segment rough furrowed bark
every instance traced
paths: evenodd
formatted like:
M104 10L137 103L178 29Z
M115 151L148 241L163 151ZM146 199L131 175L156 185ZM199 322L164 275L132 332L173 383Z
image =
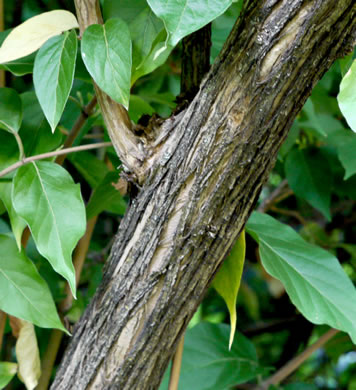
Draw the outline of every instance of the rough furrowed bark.
M293 121L316 83L336 58L343 54L355 40L355 6L353 0L329 0L257 1L250 0L239 23L235 26L220 56L203 82L197 95L187 110L163 122L161 136L152 147L152 154L145 164L150 173L121 223L100 288L77 326L53 385L51 389L157 389L165 369L179 339L200 302L220 264L241 231L274 164L278 150L286 136Z

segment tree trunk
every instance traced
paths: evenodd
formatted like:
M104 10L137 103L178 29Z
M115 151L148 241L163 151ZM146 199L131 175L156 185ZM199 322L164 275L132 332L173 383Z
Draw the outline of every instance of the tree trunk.
M121 224L99 289L77 326L52 388L56 390L81 389L157 389L179 339L200 302L218 268L244 226L276 160L277 153L295 117L302 107L315 84L336 59L350 49L355 40L355 4L353 0L250 0L224 47L223 51L202 83L196 97L186 110L164 122L159 136L151 146L151 155L146 162L150 170L142 188L132 203Z

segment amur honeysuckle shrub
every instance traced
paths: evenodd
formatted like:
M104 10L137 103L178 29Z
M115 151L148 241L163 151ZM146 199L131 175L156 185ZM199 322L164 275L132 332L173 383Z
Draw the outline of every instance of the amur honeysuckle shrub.
M175 98L179 93L180 55L184 38L212 22L212 62L218 53L242 7L242 1L209 0L105 0L101 2L103 24L92 24L80 34L78 20L74 13L46 3L25 1L22 5L24 22L14 26L13 8L5 3L6 29L0 33L0 67L6 75L0 89L0 307L6 326L2 337L6 346L0 365L0 384L3 389L16 373L28 389L34 389L41 375L40 358L47 348L49 329L57 329L68 334L88 303L100 281L102 264L117 226L117 219L124 215L130 196L125 179L127 168L116 155L121 146L113 133L107 134L102 114L96 103L94 91L101 90L127 111L131 121L142 127L148 115L169 116L176 107ZM212 283L216 292L211 291L193 319L186 336L179 389L226 389L267 375L278 359L268 354L259 362L257 356L266 340L249 338L234 330L281 315L266 307L287 294L292 304L287 307L315 325L326 325L344 332L345 347L338 352L338 358L348 352L351 344L356 342L356 254L355 237L356 153L356 62L352 53L336 63L318 84L294 123L287 139L281 148L276 166L260 197L259 210L253 213L246 226L247 248L243 232ZM283 337L276 343L277 354L283 355ZM81 257L88 262L79 266L75 259ZM309 388L306 383L285 389ZM16 338L16 351L10 336L11 329ZM167 373L161 388L169 386ZM299 378L302 382L307 376L301 369ZM356 383L356 376L350 374L349 383ZM229 312L219 304L222 297ZM344 387L340 377L333 381ZM258 256L251 248L258 244ZM223 323L230 317L230 328ZM315 326L314 339L320 330ZM39 12L39 5L47 7Z

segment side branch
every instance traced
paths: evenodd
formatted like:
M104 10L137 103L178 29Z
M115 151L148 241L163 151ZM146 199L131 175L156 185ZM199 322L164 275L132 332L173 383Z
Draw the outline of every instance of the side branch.
M269 378L265 380L259 385L253 388L252 390L266 390L272 385L277 385L285 379L301 366L313 353L324 345L340 331L335 329L331 329L325 333L314 343L297 356L291 360L284 366Z
M143 143L139 139L132 131L132 125L126 109L120 104L113 100L101 90L98 86L94 84L95 90L101 110L108 132L109 136L118 155L126 170L132 172L135 178L139 183L143 182L145 175L143 165L146 156ZM103 21L98 0L75 0L75 5L79 23L81 36L88 26L92 24L102 24Z
M101 143L97 143L72 147L45 153L21 159L21 160L9 166L0 172L0 177L2 177L22 166L32 162L44 159L60 156L64 156L70 153L84 151L101 148L105 147L112 146L112 142L103 142ZM58 161L57 163L61 165Z

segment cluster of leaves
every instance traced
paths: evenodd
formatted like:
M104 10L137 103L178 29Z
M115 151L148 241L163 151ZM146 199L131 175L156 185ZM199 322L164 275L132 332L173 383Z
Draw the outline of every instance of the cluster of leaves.
M112 147L100 151L69 154L64 167L53 160L94 95L92 80L113 99L127 108L131 119L136 122L143 114L167 116L175 106L174 99L179 93L179 55L181 39L212 21L212 61L218 53L241 9L242 2L195 0L134 0L103 0L102 5L104 24L88 26L79 41L76 17L69 11L58 10L39 14L39 10L31 7L32 2L24 1L24 24L0 34L0 68L6 70L9 88L0 88L0 166L2 176L0 184L0 248L3 255L0 260L0 309L13 317L6 327L7 362L0 363L0 386L5 386L17 372L28 388L35 388L39 374L39 355L32 352L33 364L24 371L21 356L23 342L37 346L32 324L36 326L41 356L48 345L49 327L65 331L54 304L62 302L68 292L62 277L66 279L76 300L65 317L72 322L77 321L101 280L101 269L117 226L117 220L126 212L127 200L118 189L119 173L115 168L121 165ZM348 199L356 199L356 160L354 155L356 136L347 126L355 130L356 61L350 56L334 66L318 85L294 124L289 137L280 151L279 159L269 184L262 193L261 203L286 179L289 186L283 211L274 204L270 209L274 216L293 225L294 229L265 214L254 213L247 226L248 244L244 276L241 280L245 254L244 235L239 240L214 282L215 289L226 302L231 320L231 332L224 322L227 314L216 293L210 292L192 322L186 337L180 388L185 389L223 389L252 380L269 372L263 367L273 365L277 361L262 352L264 340L253 340L254 344L239 332L234 340L235 325L243 329L250 323L279 315L271 309L273 315L264 317L259 301L266 301L269 308L275 280L263 274L261 264L257 262L251 237L259 244L259 259L268 273L282 282L279 286L279 298L286 292L299 312L314 324L327 324L345 332L356 343L356 293L354 289L356 253L355 247L349 240L354 232L346 220L353 218L354 206ZM107 138L100 111L93 110L75 138L73 145L90 145ZM78 287L72 260L73 251L91 221L96 227ZM16 354L18 366L13 361L11 330L17 335ZM335 98L341 80L340 67L345 76L340 84L339 105L347 121L343 119ZM54 151L47 159L36 160L31 157ZM240 283L242 300L235 305ZM335 256L342 253L342 266ZM12 26L11 8L7 15ZM263 360L258 362L256 348ZM30 361L28 352L22 360ZM168 386L166 377L161 388ZM19 162L13 171L8 168ZM27 77L33 73L33 82Z

